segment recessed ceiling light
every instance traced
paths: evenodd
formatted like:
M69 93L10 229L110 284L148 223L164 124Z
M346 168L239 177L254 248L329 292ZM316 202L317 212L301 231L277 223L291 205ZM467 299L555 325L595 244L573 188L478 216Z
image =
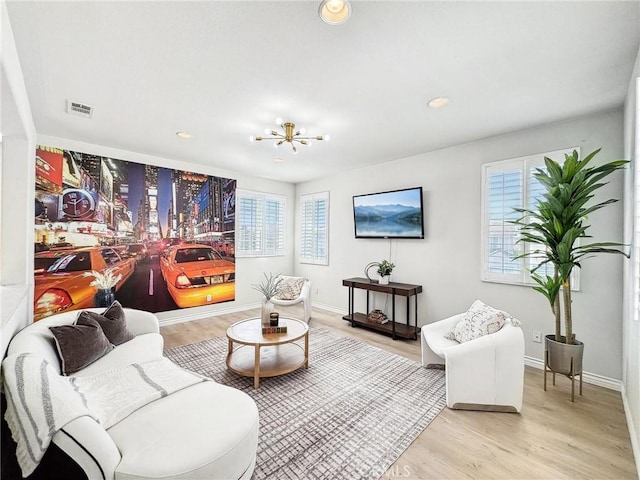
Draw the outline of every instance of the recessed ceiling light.
M443 107L449 103L449 98L445 97L437 97L432 99L428 102L428 106L431 108L439 108Z
M276 163L283 163L284 161L284 159L282 158L275 158L272 160Z
M319 15L324 22L333 25L338 25L347 21L351 14L351 6L348 0L323 0L319 7Z
M180 138L185 139L189 139L193 138L193 135L187 132L183 131L179 131L175 133Z

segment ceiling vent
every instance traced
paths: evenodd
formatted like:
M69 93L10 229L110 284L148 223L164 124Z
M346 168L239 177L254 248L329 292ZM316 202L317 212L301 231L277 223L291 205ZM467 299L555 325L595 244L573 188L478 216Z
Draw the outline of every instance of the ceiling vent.
M66 111L70 114L86 118L92 118L93 113L94 109L91 106L69 100L67 100Z

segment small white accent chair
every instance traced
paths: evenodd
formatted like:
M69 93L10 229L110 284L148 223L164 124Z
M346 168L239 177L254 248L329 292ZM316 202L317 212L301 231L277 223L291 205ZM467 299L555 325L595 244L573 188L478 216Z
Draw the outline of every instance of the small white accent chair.
M304 281L299 295L297 298L290 300L283 300L273 297L270 301L275 305L287 307L295 305L302 302L304 309L304 315L303 322L309 323L311 316L311 283L309 279L302 277L279 275L277 279L285 280L292 279L290 280L303 279Z
M508 412L520 412L522 407L524 382L524 336L520 326L515 326L509 318L499 331L462 343L445 338L464 316L464 312L448 318L422 327L421 334L422 363L425 368L435 365L445 365L446 377L446 398L448 407L454 409Z

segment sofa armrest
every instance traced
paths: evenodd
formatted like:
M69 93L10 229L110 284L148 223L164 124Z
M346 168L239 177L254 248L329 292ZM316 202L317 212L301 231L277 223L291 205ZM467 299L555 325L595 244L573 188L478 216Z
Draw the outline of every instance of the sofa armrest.
M76 463L83 469L89 479L98 479L111 480L115 478L115 471L121 460L120 452L110 436L95 420L87 416L82 416L70 422L54 435L52 441L68 455Z
M490 405L513 405L519 412L522 404L524 373L524 337L521 329L507 322L502 329L493 334L447 348L444 353L446 359L447 391L447 402L450 407L457 403L476 403Z
M444 336L453 330L456 325L464 318L465 313L459 313L445 319L441 320L420 327L425 330L427 338L431 335L439 335Z
M127 327L133 334L138 335L150 333L159 333L159 322L157 316L150 312L139 310L126 308L124 309L127 325Z

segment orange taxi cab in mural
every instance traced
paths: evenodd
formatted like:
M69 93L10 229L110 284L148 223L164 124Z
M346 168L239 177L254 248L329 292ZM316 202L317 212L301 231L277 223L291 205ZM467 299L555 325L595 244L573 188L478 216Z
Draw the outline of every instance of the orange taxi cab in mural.
M181 308L198 306L231 300L235 299L235 264L222 258L211 246L199 244L186 244L171 247L165 251L160 260L162 275L166 283L168 291L176 304Z
M116 292L127 281L134 271L135 267L135 258L123 258L111 247L86 247L77 248L53 250L36 253L34 261L35 289L34 320L39 320L48 316L70 310L94 307L94 297L97 291L96 287L89 285L94 278L83 274L94 270L103 274L107 268L112 270L115 276L121 273L121 278L115 286Z

